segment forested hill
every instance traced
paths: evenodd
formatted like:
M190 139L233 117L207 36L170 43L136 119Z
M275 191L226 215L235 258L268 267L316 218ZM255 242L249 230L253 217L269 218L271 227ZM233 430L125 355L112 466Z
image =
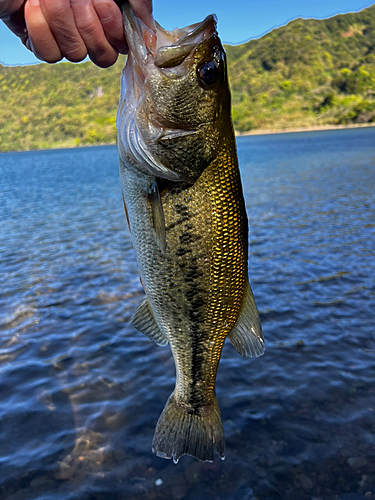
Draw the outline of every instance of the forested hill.
M232 92L233 116L236 129L243 132L255 128L286 128L330 124L342 124L374 121L375 113L375 4L361 12L335 16L326 20L298 19L291 22L286 26L276 29L259 39L237 46L226 46Z
M328 125L375 122L375 5L359 12L336 16L325 20L298 19L255 40L236 46L226 46L233 103L233 117L236 130L242 132L257 129L282 129ZM119 93L119 78L124 61L122 57L113 67L105 70L97 68L90 62L80 64L62 63L51 66L44 64L22 67L0 66L0 151L5 151L104 143L114 143L116 138L115 122Z

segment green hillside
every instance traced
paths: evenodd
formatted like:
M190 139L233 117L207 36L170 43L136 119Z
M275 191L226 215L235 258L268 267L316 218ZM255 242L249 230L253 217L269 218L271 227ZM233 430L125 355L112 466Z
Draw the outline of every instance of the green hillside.
M326 20L296 20L281 28L276 29L261 38L236 46L226 46L233 101L233 117L236 130L242 132L258 129L284 129L288 128L375 122L375 5L360 12L336 16ZM115 119L119 94L119 77L125 58L109 69L99 69L89 62L81 64L62 63L52 66L45 64L23 67L8 67L0 65L0 151L4 151L110 143L114 143L116 138Z
M0 151L5 151L106 143L114 143L116 139L115 121L120 89L120 75L124 62L124 58L112 67L104 70L88 62L82 64L62 63L54 65L41 64L22 67L8 67L0 66L0 90L1 96L0 119Z
M233 116L236 130L243 132L257 128L267 129L272 128L276 129L334 124L364 123L374 121L375 115L375 5L360 12L340 15L324 20L308 20L298 19L256 40L237 46L227 46L230 79L232 91Z

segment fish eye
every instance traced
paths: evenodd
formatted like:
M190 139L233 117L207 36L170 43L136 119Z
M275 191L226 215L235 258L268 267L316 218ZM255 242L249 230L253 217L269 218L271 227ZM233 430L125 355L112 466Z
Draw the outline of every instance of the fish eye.
M198 71L198 75L200 79L203 83L207 85L211 85L215 83L219 75L219 68L216 62L212 61L211 61L203 63L199 66Z

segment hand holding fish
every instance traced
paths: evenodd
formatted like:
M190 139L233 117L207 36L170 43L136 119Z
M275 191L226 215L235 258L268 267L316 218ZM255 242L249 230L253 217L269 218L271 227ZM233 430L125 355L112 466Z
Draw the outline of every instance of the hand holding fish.
M0 0L0 17L5 23L39 59L52 63L59 61L64 57L70 61L75 62L82 61L88 55L95 64L101 67L108 67L115 63L119 53L127 53L127 47L121 15L119 8L113 0ZM152 0L130 0L133 9L146 25L153 26L152 9Z

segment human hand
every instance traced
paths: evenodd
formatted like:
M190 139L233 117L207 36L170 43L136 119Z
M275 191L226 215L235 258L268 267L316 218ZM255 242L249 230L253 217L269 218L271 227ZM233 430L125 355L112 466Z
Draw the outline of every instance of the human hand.
M59 61L64 57L70 61L75 62L81 61L88 55L95 64L101 67L107 67L115 63L119 53L127 53L127 48L120 9L113 0L0 0L0 16L7 25L39 59L52 63ZM129 0L136 15L142 19L148 26L153 27L152 8L152 0Z

